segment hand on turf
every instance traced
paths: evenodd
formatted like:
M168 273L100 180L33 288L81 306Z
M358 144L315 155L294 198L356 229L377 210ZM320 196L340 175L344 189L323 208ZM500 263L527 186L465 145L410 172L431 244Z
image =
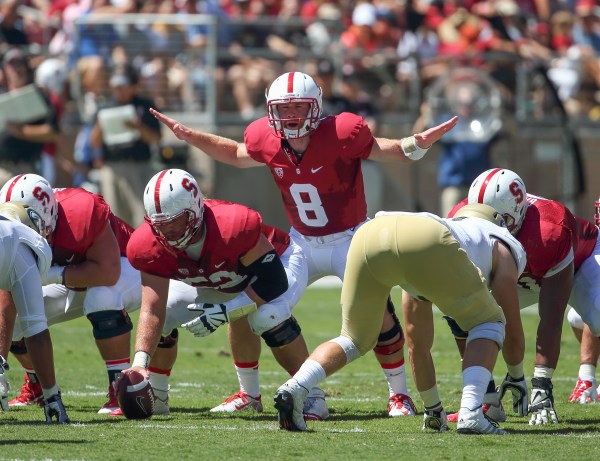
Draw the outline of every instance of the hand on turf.
M529 411L532 415L528 424L533 425L558 424L558 420L555 409L553 407L554 401L552 391L553 386L551 380L548 378L537 378L533 377L532 382L531 403L529 406Z
M512 392L513 402L513 411L520 416L527 416L529 408L528 409L529 396L527 384L525 378L515 379L507 373L503 381L500 386L500 399L502 399L507 391Z

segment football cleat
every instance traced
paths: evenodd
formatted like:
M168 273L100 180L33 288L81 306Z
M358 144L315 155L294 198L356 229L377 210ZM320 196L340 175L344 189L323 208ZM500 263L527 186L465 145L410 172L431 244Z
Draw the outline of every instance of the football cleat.
M308 389L302 386L295 379L291 379L278 388L274 398L275 407L278 412L279 429L284 429L290 431L307 431L307 428L303 412L304 404L305 400L308 395Z
M60 391L58 394L54 394L45 401L44 406L44 412L47 425L55 421L60 424L66 424L70 423L67 413L62 401Z
M211 409L210 412L226 412L230 413L240 411L254 410L260 414L263 410L263 406L261 400L261 396L253 397L240 390L235 394L229 397L221 404Z
M330 415L325 398L325 393L319 387L314 387L308 395L304 403L303 413L305 420L320 421L328 419Z
M507 433L498 427L496 422L489 420L484 414L481 407L479 407L474 410L470 410L466 408L461 408L457 424L457 432L463 434L480 434L484 435L488 434L499 435L503 435Z
M114 411L119 409L120 410L118 401L112 382L109 386L109 389L107 394L108 400L101 408L98 412L98 414L110 414Z
M498 423L505 422L507 418L504 408L501 401L494 397L493 394L498 395L497 393L486 393L484 397L483 412L486 417L491 420ZM447 422L457 422L458 420L459 412L447 415ZM492 403L493 399L496 402Z
M26 406L35 404L42 405L44 404L43 392L40 384L32 382L27 374L25 374L25 380L21 388L21 393L12 400L8 402L10 407L15 407Z
M583 380L578 378L574 389L568 401L572 403L589 404L595 404L598 400L597 384L595 379L589 380Z
M393 395L389 398L388 407L387 409L389 416L393 417L402 416L413 416L417 413L416 407L413 402L410 396L403 394L399 393Z
M438 432L443 432L448 430L447 420L447 416L445 410L441 409L440 411L426 410L424 414L424 420L423 424L422 429L425 430L429 429Z

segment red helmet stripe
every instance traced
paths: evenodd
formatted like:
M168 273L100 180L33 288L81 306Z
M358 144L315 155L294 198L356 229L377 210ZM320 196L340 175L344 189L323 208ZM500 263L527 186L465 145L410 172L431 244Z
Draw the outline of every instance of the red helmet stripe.
M17 176L16 176L10 185L7 191L6 202L11 201L11 198L12 192L18 181L24 176L26 175L22 174Z
M480 188L478 198L478 203L483 203L483 198L484 200L485 193L490 181L495 174L502 170L501 168L497 168L492 170L491 170L489 174L487 175Z
M157 179L154 191L154 197L156 213L162 213L162 211L160 203L160 188L162 181L163 178L169 170L163 170L159 175Z
M288 75L288 85L287 92L289 93L293 93L294 87L293 85L295 72L290 72Z

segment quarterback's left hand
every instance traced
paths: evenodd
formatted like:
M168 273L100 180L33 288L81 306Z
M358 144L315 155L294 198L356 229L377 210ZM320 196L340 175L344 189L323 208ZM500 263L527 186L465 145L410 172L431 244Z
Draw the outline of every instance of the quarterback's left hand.
M197 337L202 337L207 336L215 331L219 327L224 324L229 322L229 317L226 310L226 306L223 304L193 303L187 306L188 310L198 312L200 315L196 318L188 322L181 325Z

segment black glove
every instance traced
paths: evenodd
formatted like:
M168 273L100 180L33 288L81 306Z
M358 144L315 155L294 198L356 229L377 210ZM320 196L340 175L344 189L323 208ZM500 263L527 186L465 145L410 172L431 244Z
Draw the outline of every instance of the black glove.
M53 395L44 401L44 411L46 419L46 423L51 424L55 418L58 423L62 424L66 424L70 422L64 406L61 399L61 395L59 391L59 393Z
M553 386L550 378L538 378L534 377L531 381L532 386L531 399L531 403L529 406L529 412L532 413L529 423L531 425L535 425L554 424L558 423L558 419L554 407L553 408L554 401L552 392Z
M528 389L524 376L518 379L512 378L508 372L500 386L500 399L502 399L507 391L511 391L513 398L513 411L520 416L527 416L528 412L528 404L529 400Z

